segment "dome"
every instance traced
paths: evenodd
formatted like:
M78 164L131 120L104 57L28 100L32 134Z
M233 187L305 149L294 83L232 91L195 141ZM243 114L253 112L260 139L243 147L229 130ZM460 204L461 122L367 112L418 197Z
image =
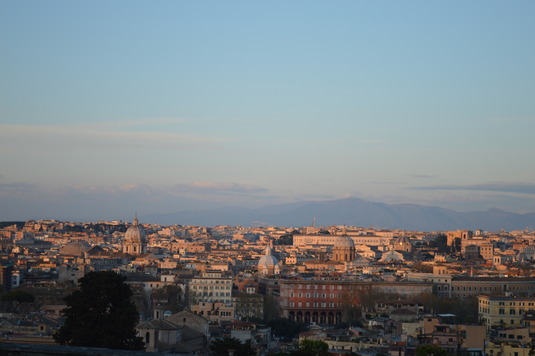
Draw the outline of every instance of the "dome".
M134 243L138 243L147 241L146 240L146 235L144 230L138 223L138 221L137 216L134 220L134 221L133 225L128 228L125 234L125 239L124 237L125 242Z
M409 245L411 244L410 239L404 236L400 237L398 237L398 238L394 240L394 244L401 245L405 244Z
M72 241L66 245L61 247L59 251L60 255L77 256L82 256L83 254L91 249L91 245L88 243L84 241Z
M346 235L341 235L336 238L333 248L353 248L355 247L354 242L352 238Z
M259 259L258 264L258 270L263 274L276 274L280 273L280 265L278 259L272 255L273 251L271 247L271 240L265 250L265 254Z
M272 255L263 255L260 259L258 263L258 266L265 266L263 267L275 266L279 264L279 261Z

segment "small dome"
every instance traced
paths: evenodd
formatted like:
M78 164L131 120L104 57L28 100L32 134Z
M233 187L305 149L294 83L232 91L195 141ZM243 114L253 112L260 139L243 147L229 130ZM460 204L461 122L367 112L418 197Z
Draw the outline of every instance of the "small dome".
M258 266L262 266L266 267L271 266L275 266L279 264L279 261L272 255L264 255L259 259Z
M258 264L258 269L260 273L265 274L276 274L280 273L280 264L277 258L272 254L273 252L271 245L271 240L267 246L265 250L265 254L259 259Z
M134 221L133 225L128 228L125 234L125 239L124 237L125 242L134 243L146 242L146 235L144 229L139 225L137 217L134 220Z
M398 238L394 240L394 244L399 245L405 245L403 244L409 245L411 244L410 239L404 236L400 237L398 237Z
M73 256L82 256L83 254L91 249L91 245L88 243L84 241L72 241L66 245L61 247L59 251L60 255Z
M352 238L346 235L341 235L336 238L333 248L354 248L355 246L354 242Z

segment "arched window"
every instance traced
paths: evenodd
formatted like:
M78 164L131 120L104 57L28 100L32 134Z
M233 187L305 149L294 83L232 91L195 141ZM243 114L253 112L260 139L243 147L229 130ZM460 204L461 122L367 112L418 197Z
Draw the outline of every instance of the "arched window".
M145 337L145 344L149 345L150 343L150 332L147 331Z

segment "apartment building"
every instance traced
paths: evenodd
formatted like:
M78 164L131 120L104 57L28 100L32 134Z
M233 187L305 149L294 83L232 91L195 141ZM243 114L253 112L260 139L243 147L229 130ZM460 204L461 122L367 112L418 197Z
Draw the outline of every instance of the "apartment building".
M232 300L232 278L224 276L220 271L206 271L199 277L194 278L190 281L189 286L190 298L194 304L201 302L221 302L226 304L230 304Z
M489 328L496 326L521 326L526 313L531 310L535 310L535 297L513 297L486 295L480 295L478 298L478 311L479 319Z

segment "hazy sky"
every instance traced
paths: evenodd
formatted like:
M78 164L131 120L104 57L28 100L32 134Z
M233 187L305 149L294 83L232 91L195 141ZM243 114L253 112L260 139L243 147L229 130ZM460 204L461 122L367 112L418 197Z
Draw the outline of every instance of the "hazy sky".
M535 2L529 1L118 1L14 1L0 1L0 220L36 218L123 218L146 214L229 205L255 207L284 202L333 199L351 196L388 203L414 203L446 207L461 211L497 208L518 212L535 211Z

